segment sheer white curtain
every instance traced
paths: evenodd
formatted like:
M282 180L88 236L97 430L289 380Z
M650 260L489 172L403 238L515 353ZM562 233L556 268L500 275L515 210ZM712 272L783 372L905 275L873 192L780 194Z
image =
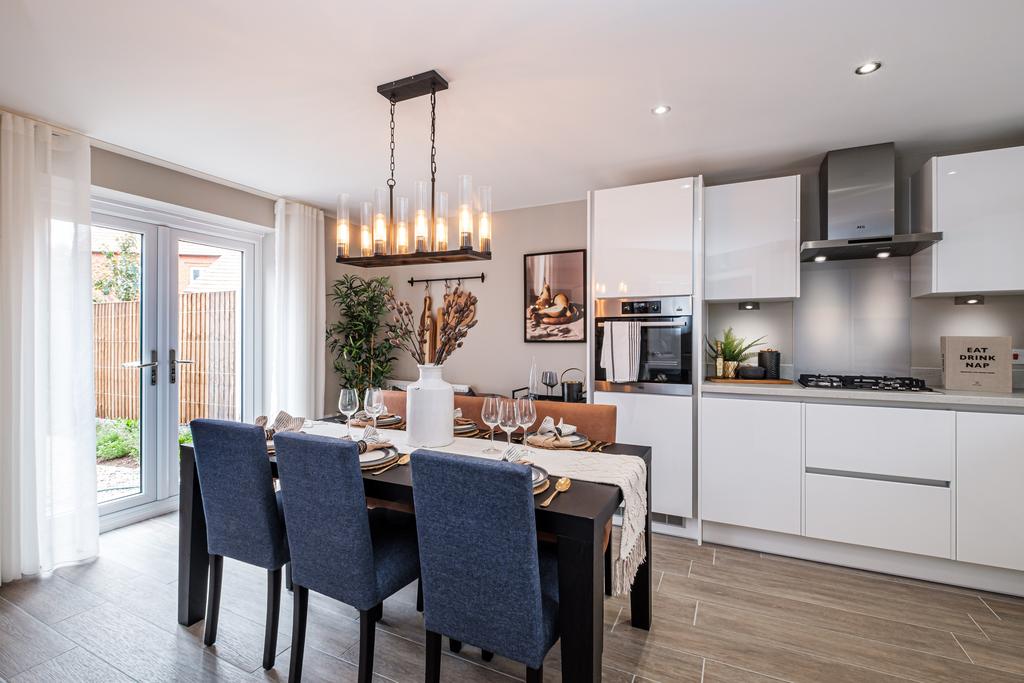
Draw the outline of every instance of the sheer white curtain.
M272 411L285 410L293 415L314 418L323 416L326 344L326 301L324 212L318 209L286 200L278 200L276 207L274 285L273 313L268 317L270 336L272 341L270 369L271 387L269 405Z
M0 581L8 581L95 556L98 548L93 377L90 227L90 152L87 138L56 133L48 126L6 113L0 113Z

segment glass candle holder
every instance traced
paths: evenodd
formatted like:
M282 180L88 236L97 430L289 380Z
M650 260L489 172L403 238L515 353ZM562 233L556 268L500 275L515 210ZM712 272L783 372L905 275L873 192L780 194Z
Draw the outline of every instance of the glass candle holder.
M415 252L424 252L428 250L429 229L430 225L431 195L430 184L426 181L420 180L415 182L415 207L414 228Z
M373 245L371 229L373 217L373 207L371 202L365 201L360 204L360 229L361 255L365 257L373 255Z
M473 230L474 226L473 215L473 192L472 175L459 175L458 180L458 213L459 247L464 249L473 247Z
M492 214L492 198L490 186L480 186L478 189L478 206L479 210L478 219L478 225L480 248L482 252L491 252L492 226L491 222Z
M397 200L397 207L396 211L397 215L396 226L396 252L400 254L407 254L409 251L409 198L400 196Z
M374 194L373 237L373 255L383 255L387 253L388 221L388 196L387 191L381 188L376 188Z
M350 229L349 194L340 194L337 199L336 222L336 245L338 258L348 258L349 251Z
M435 209L435 251L448 251L448 193L439 191Z

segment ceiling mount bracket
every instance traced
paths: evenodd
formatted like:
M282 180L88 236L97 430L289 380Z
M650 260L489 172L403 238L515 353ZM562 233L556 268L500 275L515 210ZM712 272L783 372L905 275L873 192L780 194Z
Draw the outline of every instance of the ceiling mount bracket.
M399 102L445 90L449 87L448 81L435 70L431 70L426 72L377 86L378 93L388 99Z

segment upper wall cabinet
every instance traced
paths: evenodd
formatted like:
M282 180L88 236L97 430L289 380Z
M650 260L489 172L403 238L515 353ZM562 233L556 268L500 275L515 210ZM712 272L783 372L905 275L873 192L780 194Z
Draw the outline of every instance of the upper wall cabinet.
M800 202L800 176L789 176L706 188L704 193L705 241L705 299L711 301L729 301L787 299L799 298Z
M914 255L911 261L912 296L1024 292L1024 270L1020 263L1020 256L1024 251L1024 194L1021 190L1021 179L1024 175L1024 146L980 152L931 158L912 178L912 224L914 232L942 232L943 238L941 242Z
M594 298L689 295L693 292L692 264L693 252L693 206L694 188L700 179L680 179L591 192L591 216L590 249L592 269L593 293Z

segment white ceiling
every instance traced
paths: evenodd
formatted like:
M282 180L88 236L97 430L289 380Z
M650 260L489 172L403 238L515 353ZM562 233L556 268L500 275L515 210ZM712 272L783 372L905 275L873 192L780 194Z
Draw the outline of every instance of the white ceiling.
M0 105L85 132L92 137L268 192L331 207L341 190L366 199L387 177L387 101L374 91L380 83L435 68L451 81L451 89L438 96L439 181L452 194L457 173L472 173L477 184L493 184L496 209L582 199L586 190L701 172L713 181L806 166L827 149L892 140L903 150L953 147L1024 135L1024 52L1020 41L1024 4L1021 0L829 0L558 0L390 2L242 0L150 2L134 0L3 0L0 11ZM413 180L428 177L427 102L425 98L398 104L398 190L411 194ZM852 67L874 57L886 65L873 76L854 77ZM649 109L658 102L672 105L670 115L656 119Z

